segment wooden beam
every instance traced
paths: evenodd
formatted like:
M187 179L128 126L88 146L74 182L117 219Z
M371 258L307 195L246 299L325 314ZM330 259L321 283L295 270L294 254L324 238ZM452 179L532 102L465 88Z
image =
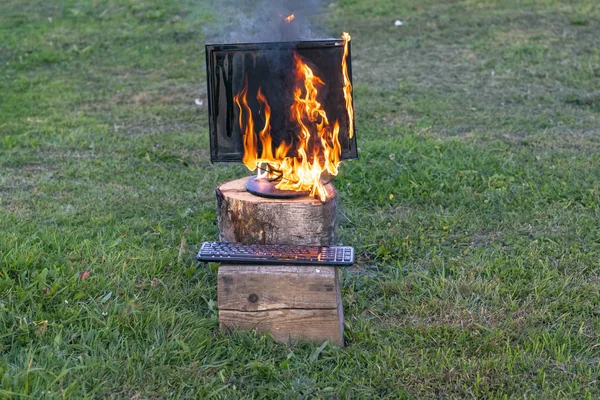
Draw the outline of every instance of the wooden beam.
M218 295L219 309L224 310L251 311L258 311L287 308L304 309L330 309L337 308L338 300L339 283L336 277L336 267L293 266L284 266L220 265L218 273Z
M343 332L340 328L340 322L338 313L336 309L315 310L295 309L281 309L264 311L246 312L230 310L219 310L220 328L229 330L242 329L246 330L255 329L260 332L270 332L276 340L283 342L293 342L299 340L306 340L320 342L327 340L331 343L343 346Z

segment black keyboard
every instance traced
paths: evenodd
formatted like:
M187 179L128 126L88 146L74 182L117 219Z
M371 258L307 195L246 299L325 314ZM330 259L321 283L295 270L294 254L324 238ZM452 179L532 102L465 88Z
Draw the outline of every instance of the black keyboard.
M289 264L351 266L354 262L354 248L346 246L331 246L327 247L321 246L277 245L247 245L234 243L216 242L204 242L197 256L197 261L212 262L258 263L283 264Z

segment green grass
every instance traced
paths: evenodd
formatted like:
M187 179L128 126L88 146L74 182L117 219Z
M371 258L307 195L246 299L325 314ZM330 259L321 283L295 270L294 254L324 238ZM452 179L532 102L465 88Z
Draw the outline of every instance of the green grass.
M214 186L247 173L242 166L212 165L208 162L207 111L193 102L205 96L203 49L205 27L220 23L207 5L189 1L111 0L54 2L5 0L0 5L0 398L244 398L600 398L600 7L596 0L454 1L337 0L318 19L334 34L347 29L353 36L353 62L360 161L345 162L336 181L340 199L339 242L358 248L358 265L343 273L343 300L346 319L346 347L276 344L267 336L244 331L228 335L217 331L216 265L196 265L192 256L202 241L217 239Z

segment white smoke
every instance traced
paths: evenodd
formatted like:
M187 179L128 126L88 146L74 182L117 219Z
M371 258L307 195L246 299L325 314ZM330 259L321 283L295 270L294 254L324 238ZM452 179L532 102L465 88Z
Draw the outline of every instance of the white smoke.
M208 42L217 43L236 43L259 42L292 41L309 39L323 36L323 31L314 28L314 18L324 12L320 0L213 0L214 23L204 29L205 36ZM293 14L295 18L287 24L285 18Z

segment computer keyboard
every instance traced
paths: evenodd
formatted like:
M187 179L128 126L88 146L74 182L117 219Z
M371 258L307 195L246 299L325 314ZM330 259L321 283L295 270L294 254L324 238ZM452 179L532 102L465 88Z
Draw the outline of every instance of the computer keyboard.
M283 264L293 264L333 266L351 266L354 262L354 248L347 246L311 246L289 245L256 245L252 244L248 245L243 244L219 242L204 242L197 256L197 261L212 262L258 263Z

